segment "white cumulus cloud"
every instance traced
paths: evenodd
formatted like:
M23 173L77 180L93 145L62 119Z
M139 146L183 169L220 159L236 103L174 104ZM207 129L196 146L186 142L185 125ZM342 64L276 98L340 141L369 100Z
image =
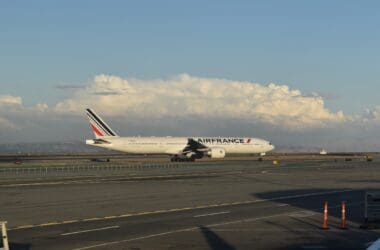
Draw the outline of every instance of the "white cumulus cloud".
M23 105L23 101L22 97L18 96L6 95L0 95L0 132L8 131L10 130L19 129L26 126L26 124L33 124L41 118L41 114L49 109L48 105L44 103L40 103L34 106L28 107Z
M376 107L366 109L363 115L359 116L358 116L357 120L361 121L359 122L370 123L376 123L380 122L380 106L374 106Z
M90 107L96 109L99 113L112 116L126 116L159 118L166 117L189 117L239 119L243 121L264 123L293 128L305 128L324 127L336 123L345 121L347 117L341 111L333 112L326 108L322 96L305 96L298 90L292 90L287 86L272 83L268 85L244 81L236 81L223 79L195 77L187 74L183 74L167 79L159 79L149 80L130 78L125 78L109 75L98 75L87 87L77 90L72 97L58 103L54 109L60 113L72 113L81 114L85 108Z
M22 98L18 96L4 95L0 95L0 105L10 105L21 106L22 104Z
M48 110L49 108L49 106L45 103L38 103L35 107L35 109L41 112L44 112Z
M16 128L16 125L7 119L2 117L0 117L0 132L7 130L13 129L12 130Z

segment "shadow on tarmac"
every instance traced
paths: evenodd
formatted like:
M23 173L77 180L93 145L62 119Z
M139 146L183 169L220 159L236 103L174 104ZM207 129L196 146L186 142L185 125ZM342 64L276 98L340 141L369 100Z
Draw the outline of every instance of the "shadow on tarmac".
M9 243L9 248L12 250L28 250L32 249L31 244L15 243Z
M294 216L289 217L292 226L280 224L272 225L294 234L297 233L301 240L308 243L303 245L291 244L278 249L280 250L291 249L365 249L367 244L374 241L380 237L378 232L362 230L355 226L350 227L346 230L340 230L341 210L341 204L343 200L347 203L346 216L348 222L354 222L360 225L364 222L364 201L365 191L358 189L345 192L345 189L299 189L295 190L289 190L251 194L254 198L267 199L274 203L285 204L297 208L315 213L319 213L320 219L318 215L302 217L302 212L300 217ZM323 207L326 200L329 205L329 220L330 230L321 230L323 218ZM312 229L313 230L299 231L295 230L303 227ZM285 197L282 199L275 199L279 197Z
M227 242L211 230L208 228L204 226L200 226L199 228L201 232L206 240L211 250L235 250L236 248L232 246Z
M341 216L341 205L344 200L347 204L346 213L347 220L356 222L357 223L364 223L364 201L365 191L358 189L349 191L345 189L294 189L292 190L285 190L261 193L253 193L251 194L254 198L267 199L277 203L289 205L300 209L323 214L324 203L328 201L329 209L329 217L333 217L340 220ZM276 199L279 197L285 197L280 199Z

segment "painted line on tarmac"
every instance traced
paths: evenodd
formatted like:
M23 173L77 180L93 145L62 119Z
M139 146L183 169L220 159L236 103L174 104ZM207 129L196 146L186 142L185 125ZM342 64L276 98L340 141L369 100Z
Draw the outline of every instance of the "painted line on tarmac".
M289 206L289 204L282 204L278 205L278 207L282 207Z
M194 231L198 229L198 227L190 227L192 228L188 228L177 230L171 231L155 234L148 235L134 238L124 240L109 242L95 245L84 247L73 249L76 250L82 250L95 248L108 246L123 243L133 241L147 239L162 236L183 232Z
M50 222L46 223L40 224L40 227L45 227L49 226L58 225L62 224L62 222Z
M328 248L327 246L319 245L304 245L306 246L301 246L301 249L308 249L312 250L323 249L328 249Z
M214 216L219 215L232 213L229 211L225 211L223 212L219 212L206 214L202 214L193 216L194 218L205 217L210 216Z
M67 221L62 221L61 224L69 224L74 223L79 221L77 220L65 220Z
M85 233L98 231L102 231L112 229L116 229L121 227L117 225L116 226L112 226L100 228L84 230L81 231L71 232L61 234L61 236L65 236L79 234Z
M90 218L79 220L77 221L81 222L85 222L96 221L105 219L105 216L104 218L102 217L96 217L94 218Z
M8 184L4 184L0 185L0 187L23 187L34 186L55 185L59 185L82 184L96 184L108 182L111 183L116 183L133 182L141 180L157 180L171 178L178 178L195 177L199 176L200 177L217 176L219 174L225 174L227 173L219 172L213 172L209 173L201 173L181 175L168 175L146 176L136 176L121 178L107 178L91 180L64 181L46 182L23 183ZM232 172L226 174L229 174L234 173Z
M35 225L25 225L17 227L19 229L26 229L35 227Z
M99 181L59 181L55 182L46 182L28 183L9 184L0 185L0 187L23 187L34 186L53 185L60 185L79 184L87 184L102 183Z
M177 208L163 210L149 211L133 213L124 214L120 215L110 215L102 217L98 217L81 219L69 221L69 220L58 222L57 221L39 224L29 225L23 225L8 229L8 231L26 229L42 227L58 225L86 222L117 219L147 215L154 215L166 213L178 212L189 211L199 209L204 209L221 207L252 204L267 202L289 199L303 198L308 197L324 195L329 195L357 191L355 190L349 189L347 190L340 190L321 192L309 193L305 194L293 195L265 199L249 200L245 201L214 204L198 206L191 207Z

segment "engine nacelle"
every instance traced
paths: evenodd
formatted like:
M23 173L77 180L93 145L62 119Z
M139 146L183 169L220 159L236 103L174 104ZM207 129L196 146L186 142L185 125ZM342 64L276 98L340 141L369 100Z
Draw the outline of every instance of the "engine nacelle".
M226 153L225 149L216 147L212 148L211 147L210 151L207 152L207 155L212 158L217 159L224 158L226 154Z

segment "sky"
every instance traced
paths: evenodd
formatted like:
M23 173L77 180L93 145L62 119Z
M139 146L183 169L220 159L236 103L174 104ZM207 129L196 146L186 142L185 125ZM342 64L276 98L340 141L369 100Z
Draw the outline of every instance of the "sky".
M280 145L315 145L333 150L380 150L380 109L378 71L380 64L380 3L376 1L325 0L315 1L272 1L165 1L2 1L0 7L0 142L32 142L81 140L91 135L83 115L83 108L93 107L123 134L128 135L225 135L265 137Z

